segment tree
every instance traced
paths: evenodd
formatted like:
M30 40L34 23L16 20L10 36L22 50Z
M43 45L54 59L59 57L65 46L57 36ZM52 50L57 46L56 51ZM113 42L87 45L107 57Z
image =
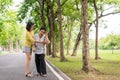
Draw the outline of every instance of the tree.
M79 6L80 2L79 0L67 0L67 1L63 7L62 8L63 12L63 16L66 18L64 19L65 21L63 21L63 25L65 25L65 32L70 32L70 31L68 30L72 29L72 30L71 32L74 33L77 31L73 31L75 29L77 28L77 30L80 30L81 25L80 20L81 22L81 13L80 15L81 9L79 9L78 4ZM69 51L68 51L71 46L68 46L71 44L68 44L74 42L74 41L70 42L71 39L73 35L71 35L71 33L68 33L67 37L69 38L65 41L64 39L64 42L68 41L67 42L66 46L67 44L67 53L69 53ZM72 54L73 56L77 54L75 52L77 51L74 50L75 49L76 49L75 46L76 48L76 43L78 44L76 41L74 47L74 48L73 50L75 51L73 51ZM69 21L73 21L69 23L70 22L66 22ZM67 18L67 21L66 20Z
M46 27L45 19L44 10L44 5L46 0L37 0L39 4L40 8L39 7L40 11L40 15L42 22L42 26L45 27Z
M69 54L70 48L70 44L72 33L71 35L74 23L74 20L70 19L71 20L68 19L67 23L70 24L70 27L68 27L68 34L67 47L67 53L65 54L69 55L70 53Z
M49 37L51 41L50 46L49 44L49 49L48 49L50 54L51 54L54 59L56 56L56 45L55 32L56 29L54 28L56 27L55 22L55 13L53 7L54 9L53 5L54 7L54 1L48 0L47 2L46 0L47 8L47 14L48 22L50 29ZM52 50L51 51L51 49L52 49Z
M105 37L101 39L100 40L99 42L100 46L99 44L100 49L119 49L120 47L120 35L117 35L112 33L110 34Z
M83 36L83 44L82 57L83 64L82 69L83 70L86 72L90 72L94 70L93 69L90 61L90 57L89 44L89 32L88 19L88 0L81 0L82 8L82 22Z
M77 54L77 53L79 46L82 35L82 27L80 27L80 30L77 36L77 38L75 42L75 43L71 57L72 56L76 56Z
M117 1L113 0L101 0L103 1L99 0L95 2L98 3L98 8L97 9L99 12L98 16L98 20L99 20L104 17L107 16L120 13L120 9L119 5L120 7L119 3L120 1L118 0ZM97 21L96 17L93 17L95 12L94 11L95 7L94 9L94 5L91 4L93 4L93 0L89 0L89 3L87 4L90 4L88 9L89 13L88 21L89 19L88 23L89 21L89 29L94 23L98 23L95 21ZM75 44L73 50L73 54L76 54L78 50L78 48L80 41L82 38L81 36L83 35L81 29L77 36ZM111 12L106 13L107 10L111 10ZM108 6L107 8L105 7Z
M2 22L0 33L0 38L1 36L0 41L1 44L0 45L5 49L6 47L6 50L10 51L14 51L15 48L17 48L17 50L21 48L20 47L22 44L23 36L21 35L25 33L24 32L23 28L19 23L18 25L17 19L17 15L16 17L17 13L16 11L7 10L5 14L4 12L4 16L1 16Z
M13 0L0 0L0 13L5 13L6 12L8 7L11 5Z
M94 7L96 14L96 21L95 25L96 29L96 35L95 48L95 58L96 60L100 59L98 55L98 22L99 24L98 19L98 9L96 4L96 0L93 0Z
M99 17L99 14L98 11L99 11L99 9L101 9L101 14L100 15L103 15L103 13L105 10L111 9L112 7L109 8L107 9L104 9L104 6L101 5L98 5L99 6L100 6L99 9L97 8L97 3L96 0L93 0L94 8L95 9L95 13L96 13L96 18L94 23L95 23L95 27L96 27L96 41L95 41L95 58L97 60L100 59L99 55L98 55L98 31L99 29L98 29L98 24L100 23L98 22L100 17ZM111 14L113 13L114 14L115 11L115 14L120 13L120 11L118 11L116 12L116 10L114 11ZM114 1L110 1L110 2L114 2ZM104 16L106 16L110 15L110 14ZM98 1L98 3L101 3ZM114 5L114 3L113 4ZM109 1L108 2L109 2ZM109 3L108 4L109 4ZM116 3L115 4L116 4Z
M18 17L20 21L27 20L25 21L31 20L36 24L35 27L35 31L36 33L41 26L45 26L47 29L48 31L49 29L49 37L51 41L50 45L48 45L47 52L50 52L47 54L51 54L53 56L51 57L56 57L56 51L55 47L56 49L56 44L55 39L56 41L55 29L56 27L55 22L55 18L54 5L55 1L53 0L54 1L50 0L36 0L38 1L34 0L28 1L29 0L24 0L24 1L19 11ZM46 17L48 19L48 23L46 19ZM41 17L38 17L39 16Z
M63 35L62 28L62 13L60 0L57 0L58 10L58 17L59 29L60 42L60 61L66 61L64 54L63 39Z

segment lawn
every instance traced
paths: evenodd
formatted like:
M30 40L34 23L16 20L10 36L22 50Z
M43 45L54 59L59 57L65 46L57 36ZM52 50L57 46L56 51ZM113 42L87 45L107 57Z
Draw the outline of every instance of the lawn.
M120 80L120 50L114 50L112 55L112 51L110 50L99 50L99 57L102 59L98 60L94 60L94 50L89 51L92 53L90 53L91 55L91 62L93 67L101 72L103 74L94 74L88 73L90 74L82 73L80 71L82 67L81 53L77 54L79 55L75 57L68 55L70 56L66 56L66 57L68 60L68 62L60 62L60 59L58 58L50 58L48 55L47 57L51 62L61 70L73 80Z

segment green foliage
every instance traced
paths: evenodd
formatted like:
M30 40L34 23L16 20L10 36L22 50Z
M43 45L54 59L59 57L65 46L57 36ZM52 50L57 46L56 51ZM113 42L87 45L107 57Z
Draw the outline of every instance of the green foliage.
M76 5L75 7L76 3L75 0L68 0L64 6L62 7L63 11L62 9L63 13L63 15L69 17L73 19L78 19L79 21L81 17L81 13L79 9L78 11Z
M78 29L76 30L72 30L73 32L72 33L73 35L71 36L75 38L72 38L72 43L73 41L72 45L73 44L76 38L77 34L79 31L80 26L81 22L81 5L80 0L61 0L62 8L62 13L63 21L62 19L63 32L67 32L62 34L64 35L64 46L66 47L68 36L68 31L65 30L69 30L69 29L71 26L70 23L67 22L67 20L72 20L72 21L74 25L71 27L76 27ZM23 2L21 7L19 11L18 17L20 21L24 21L28 22L26 21L31 20L36 24L35 27L35 32L39 31L38 30L39 27L40 29L42 22L41 24L40 12L40 8L38 2L35 0L24 0L24 2ZM112 12L119 11L119 0L115 1L116 0L97 0L97 4L99 16L105 11L109 8L112 9ZM95 12L93 4L93 0L88 0L88 19L90 23L94 23L92 22L94 21L96 17L95 16ZM56 23L55 21L56 28L56 32L55 30L56 36L56 41L59 42L59 38L58 31L59 33L58 29L59 31L57 24L58 24L57 21L57 7L58 9L56 2L56 0L51 0L51 2L52 2L55 13ZM45 16L46 22L45 20L47 27L48 31L49 30L49 26L46 16L47 18L47 10L46 8L47 6L45 2L44 11ZM113 44L114 43L109 42L109 43ZM94 47L93 45L92 49ZM111 7L112 6L114 7ZM107 44L106 45L107 47Z
M35 0L27 1L29 0L24 0L24 2L23 2L21 7L20 8L18 16L18 19L22 22L27 16L28 20L32 18L29 17L32 17L28 15L32 15L30 14L32 10L35 10L33 8L37 6L34 5L36 1Z
M112 4L119 5L120 4L120 0L99 0L101 1L108 4Z
M6 12L8 7L11 5L13 0L0 0L0 13L2 14Z
M0 39L1 37L0 41L0 45L3 46L7 46L8 42L8 34L6 30L4 28L0 33Z
M40 12L40 7L37 1L38 0L24 0L22 4L18 13L11 11L7 12L6 9L12 4L12 0L0 0L0 14L3 10L5 13L1 14L0 15L0 33L1 35L6 34L6 36L6 37L3 38L8 38L7 36L12 36L15 40L17 38L15 37L21 38L21 30L23 30L23 28L21 28L17 21L17 19L18 16L19 21L22 22L28 22L29 20L35 23L35 34L41 26L42 22L41 23ZM80 0L61 0L62 8L62 21L64 40L64 45L66 49L66 47L68 36L68 31L72 26L72 30L71 45L72 43L71 47L73 47L77 34L78 34L81 23L81 5ZM106 11L108 10L106 9L110 9L113 11L111 12L119 11L120 9L120 0L97 0L97 4L99 16ZM88 21L92 23L96 17L95 16L95 11L93 5L93 0L88 0ZM57 24L58 24L57 19L57 12L58 6L57 8L56 0L51 0L55 13L55 17L56 23L55 21L56 29L55 33L56 35L56 41L58 44L59 40L59 34L58 36L59 30ZM109 39L109 40L106 41L106 43L105 45L103 41L101 45L100 43L100 48L109 49L107 48L111 49L114 46L116 49L116 46L119 41L119 40L116 39L116 42L114 39L113 41ZM48 32L50 27L47 20L47 6L45 2L44 11L45 16L46 22L45 20L47 27ZM14 15L18 14L17 15L17 17ZM94 46L91 47L94 48ZM92 42L91 45L93 44ZM4 16L2 15L4 14ZM72 24L74 25L71 25ZM7 42L7 39L6 40Z
M38 2L35 0L29 0L31 1L27 0L24 0L24 1L21 7L20 8L19 12L18 13L18 18L20 22L27 21L25 22L31 21L35 23L35 32L37 32L37 31L41 26L41 21L40 14L40 10Z
M21 43L22 44L23 37L22 34L24 34L25 29L24 31L23 28L21 25L21 24L18 23L16 15L18 14L14 11L6 11L6 13L4 14L5 15L0 18L2 20L0 26L0 46L5 47L7 47L9 44L10 38L13 39L13 43L15 43L16 40L19 40Z
M116 49L120 48L120 35L111 34L106 37L101 39L99 43L101 49L114 49L112 48Z

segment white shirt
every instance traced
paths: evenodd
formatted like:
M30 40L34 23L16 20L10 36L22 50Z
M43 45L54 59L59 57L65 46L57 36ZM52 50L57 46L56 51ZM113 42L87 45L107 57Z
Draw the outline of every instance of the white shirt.
M41 43L36 43L35 42L36 48L35 54L45 54L46 52L46 45ZM34 38L36 41L40 41L41 42L45 41L45 35L44 35L40 38L38 34L35 34Z

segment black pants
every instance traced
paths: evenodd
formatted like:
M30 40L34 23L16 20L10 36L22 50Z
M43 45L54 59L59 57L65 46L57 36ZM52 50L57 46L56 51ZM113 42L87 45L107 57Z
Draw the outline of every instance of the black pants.
M37 72L41 74L46 74L46 67L45 58L45 54L35 54L35 60Z

